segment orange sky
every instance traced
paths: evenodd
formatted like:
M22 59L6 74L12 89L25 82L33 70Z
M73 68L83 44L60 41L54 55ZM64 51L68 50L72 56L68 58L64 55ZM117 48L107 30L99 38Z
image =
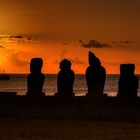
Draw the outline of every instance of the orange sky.
M72 61L72 69L77 73L85 73L86 68L88 65L88 50L92 51L101 59L102 65L106 67L107 73L119 73L119 67L120 63L135 63L136 67L136 73L140 73L140 59L139 55L140 49L140 8L139 10L140 0L106 0L108 1L100 0L76 0L78 1L72 0L68 1L62 0L59 1L55 0L29 0L6 0L1 2L0 7L0 16L1 20L0 27L0 73L4 70L8 73L29 73L29 62L32 57L42 57L44 61L43 72L46 73L57 73L59 69L59 61L66 57Z

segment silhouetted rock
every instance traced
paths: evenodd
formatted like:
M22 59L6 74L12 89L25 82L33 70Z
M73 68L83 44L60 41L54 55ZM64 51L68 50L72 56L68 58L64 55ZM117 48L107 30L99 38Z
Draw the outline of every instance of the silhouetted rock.
M58 90L56 94L56 96L67 97L72 97L74 96L73 89L74 79L75 75L73 71L71 69L71 61L67 60L68 59L63 59L60 63L60 70L57 77L57 90Z
M32 58L30 64L30 72L32 72L28 75L27 82L27 91L28 89L27 95L30 96L36 97L41 96L45 95L44 94L42 91L42 89L44 82L44 78L45 80L44 74L41 73L42 66L43 64L43 60L40 58Z
M132 98L137 97L138 83L138 77L134 75L135 65L133 64L121 64L120 67L120 76L118 84L118 96L121 97L128 98Z
M86 71L86 80L88 88L88 92L87 95L90 96L96 96L103 95L103 91L105 83L106 75L106 71L104 67L100 65L102 64L101 63L99 59L99 58L96 57L95 54L89 51L89 66Z

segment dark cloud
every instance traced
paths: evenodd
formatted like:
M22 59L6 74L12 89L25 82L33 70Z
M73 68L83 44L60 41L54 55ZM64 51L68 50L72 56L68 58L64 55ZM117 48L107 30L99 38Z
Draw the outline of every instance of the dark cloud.
M79 44L80 43L82 47L87 48L101 48L112 47L108 44L99 42L100 41L94 40L89 40L89 42L87 43L85 43L81 40L79 40Z
M114 44L117 44L117 41L113 41L110 43Z
M79 44L80 43L82 47L87 48L101 48L112 47L112 46L106 43L103 43L96 40L90 40L88 41L90 42L86 43L81 40L79 40ZM125 45L134 43L134 41L130 40L122 40L120 41L113 41L110 43L115 45L116 43L116 45L119 44L127 44Z
M26 36L16 35L14 36L9 36L9 40L10 39L14 41L21 42L19 41L24 42L34 42L38 40L33 37L26 35L28 36L24 35Z
M0 45L0 48L6 48L4 47Z
M120 41L113 41L110 43L115 44L131 44L135 42L132 40L122 40Z
M62 42L63 45L68 45L70 44L66 42Z
M120 41L121 44L130 44L134 42L131 40L126 40L124 41Z
M12 53L9 57L8 55L8 59L10 62L11 63L16 66L24 66L29 63L25 61L20 59L18 56L19 55L18 52L14 52L16 53Z
M17 36L11 36L8 38L14 39L15 38L20 39L24 38L24 37L20 35L15 35Z
M4 42L26 42L24 43L28 42L26 43L31 42L35 42L38 40L36 38L31 35L0 35L0 40Z

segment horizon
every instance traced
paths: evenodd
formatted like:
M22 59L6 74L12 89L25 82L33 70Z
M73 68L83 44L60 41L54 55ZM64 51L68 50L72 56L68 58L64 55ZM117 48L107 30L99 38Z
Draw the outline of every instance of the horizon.
M30 73L6 73L4 74L13 75L28 75ZM45 75L57 75L59 73L42 73ZM107 73L107 75L120 75L120 73ZM75 73L75 75L85 75L85 73ZM135 74L137 73L134 74L136 75L140 75L140 73ZM0 73L0 75L2 74L4 73Z

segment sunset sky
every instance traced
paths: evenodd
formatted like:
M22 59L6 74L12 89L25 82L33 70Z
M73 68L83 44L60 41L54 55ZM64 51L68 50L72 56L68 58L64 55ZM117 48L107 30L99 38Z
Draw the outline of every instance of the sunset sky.
M43 70L44 73L57 73L59 69L59 61L66 57L72 61L72 68L76 74L81 73L85 73L86 68L88 65L88 50L93 51L101 60L102 64L106 69L107 73L119 73L119 65L122 63L135 63L136 67L136 73L140 73L140 0L0 0L0 74L5 70L8 73L29 73L29 65L31 57L42 57L44 61Z

